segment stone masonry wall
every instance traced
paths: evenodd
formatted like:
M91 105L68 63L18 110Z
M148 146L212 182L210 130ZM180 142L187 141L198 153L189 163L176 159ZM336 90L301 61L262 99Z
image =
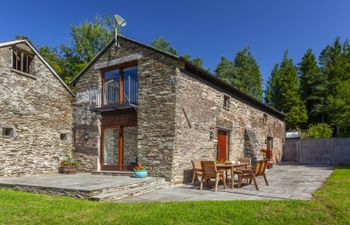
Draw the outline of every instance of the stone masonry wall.
M95 63L101 63L133 54L143 54L142 58L138 60L138 87L137 132L138 160L148 168L151 176L161 176L170 179L171 173L172 154L174 149L175 127L175 83L172 82L172 77L176 75L176 62L163 55L134 43L119 38L120 48L118 48L113 45L102 54ZM77 143L77 155L82 163L81 169L90 171L98 168L99 147L101 115L87 111L87 108L89 87L96 84L99 89L101 83L100 72L92 65L77 82L75 85L77 96L74 103L74 129L76 133ZM89 133L90 138L87 142L81 138L85 132Z
M71 102L73 97L36 55L33 60L32 75L31 77L11 69L11 52L9 47L0 48L0 128L11 127L15 129L15 136L11 138L0 135L0 176L16 176L32 174L38 174L57 173L59 164L59 160L64 158L71 151L72 143L71 131L72 127ZM67 134L67 140L60 140L60 134Z
M273 146L274 162L281 161L285 130L285 123L279 119L270 114L266 113L244 103L233 96L230 97L230 106L229 110L223 108L224 100L224 93L218 89L201 82L186 72L178 70L176 100L176 139L175 150L173 158L173 182L180 182L188 176L192 167L191 160L198 159L216 160L217 150L217 132L219 127L231 130L229 137L229 160L234 160L244 156L245 136L245 129L247 128L253 132L257 139L257 147L260 149L266 146L266 139L268 135L273 137ZM267 114L267 124L263 124L263 113ZM210 132L213 132L214 136L210 140Z

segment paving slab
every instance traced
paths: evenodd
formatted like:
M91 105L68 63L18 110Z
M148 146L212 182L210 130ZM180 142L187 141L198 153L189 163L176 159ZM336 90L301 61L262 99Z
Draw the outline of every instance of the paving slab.
M225 190L220 186L219 191L215 192L211 189L199 190L198 183L197 186L187 185L179 185L166 189L131 198L122 199L118 202L124 202L167 201L190 201L213 200L288 200L293 199L308 200L312 197L312 193L321 187L332 172L334 168L330 166L316 166L294 165L275 165L274 168L267 171L267 177L269 182L269 186L266 186L262 177L257 178L260 191L255 190L254 185L246 185L239 189L237 188L231 189L230 187Z
M85 191L91 191L108 188L122 186L130 185L150 181L158 179L154 177L148 177L141 179L128 176L120 176L98 175L94 175L86 173L79 173L77 174L73 174L67 175L63 174L43 175L28 176L7 178L0 178L0 184L7 185L23 185L36 187L40 187L61 189L65 189Z

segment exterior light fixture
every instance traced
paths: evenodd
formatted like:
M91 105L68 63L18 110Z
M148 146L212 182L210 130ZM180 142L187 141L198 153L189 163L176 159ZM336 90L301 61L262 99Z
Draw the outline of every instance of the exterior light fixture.
M211 141L214 137L214 133L213 129L210 129L209 136L209 137Z

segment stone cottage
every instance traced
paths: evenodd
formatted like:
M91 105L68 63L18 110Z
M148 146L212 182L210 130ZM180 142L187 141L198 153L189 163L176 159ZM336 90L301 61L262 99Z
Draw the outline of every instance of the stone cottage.
M225 83L207 71L197 67L183 58L159 50L124 36L118 36L118 43L113 40L79 73L72 82L76 95L73 105L73 133L77 157L81 162L81 171L124 171L131 170L133 165L138 162L144 163L151 175L164 177L170 182L182 182L191 168L191 160L196 159L226 160L230 161L267 147L273 150L273 158L276 163L281 160L285 131L284 115L240 91L236 88Z
M63 157L71 151L72 147L72 106L73 94L68 87L32 45L26 40L16 40L14 41L0 43L0 176L17 176L31 174L35 174L56 173L59 165L59 159Z

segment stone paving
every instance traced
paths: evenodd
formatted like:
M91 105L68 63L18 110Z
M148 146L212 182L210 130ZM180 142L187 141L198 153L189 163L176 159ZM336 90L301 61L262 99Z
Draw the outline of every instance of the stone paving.
M262 177L257 178L260 191L256 191L254 185L246 185L239 189L237 188L231 189L230 187L225 190L220 185L218 192L207 189L200 191L198 185L194 187L191 185L180 185L167 189L150 193L135 197L119 200L122 202L134 202L157 201L186 201L209 200L280 200L293 199L308 200L312 197L312 193L321 187L327 178L333 171L333 167L323 166L282 165L275 165L273 169L267 171L267 178L269 182L269 186L266 186Z

